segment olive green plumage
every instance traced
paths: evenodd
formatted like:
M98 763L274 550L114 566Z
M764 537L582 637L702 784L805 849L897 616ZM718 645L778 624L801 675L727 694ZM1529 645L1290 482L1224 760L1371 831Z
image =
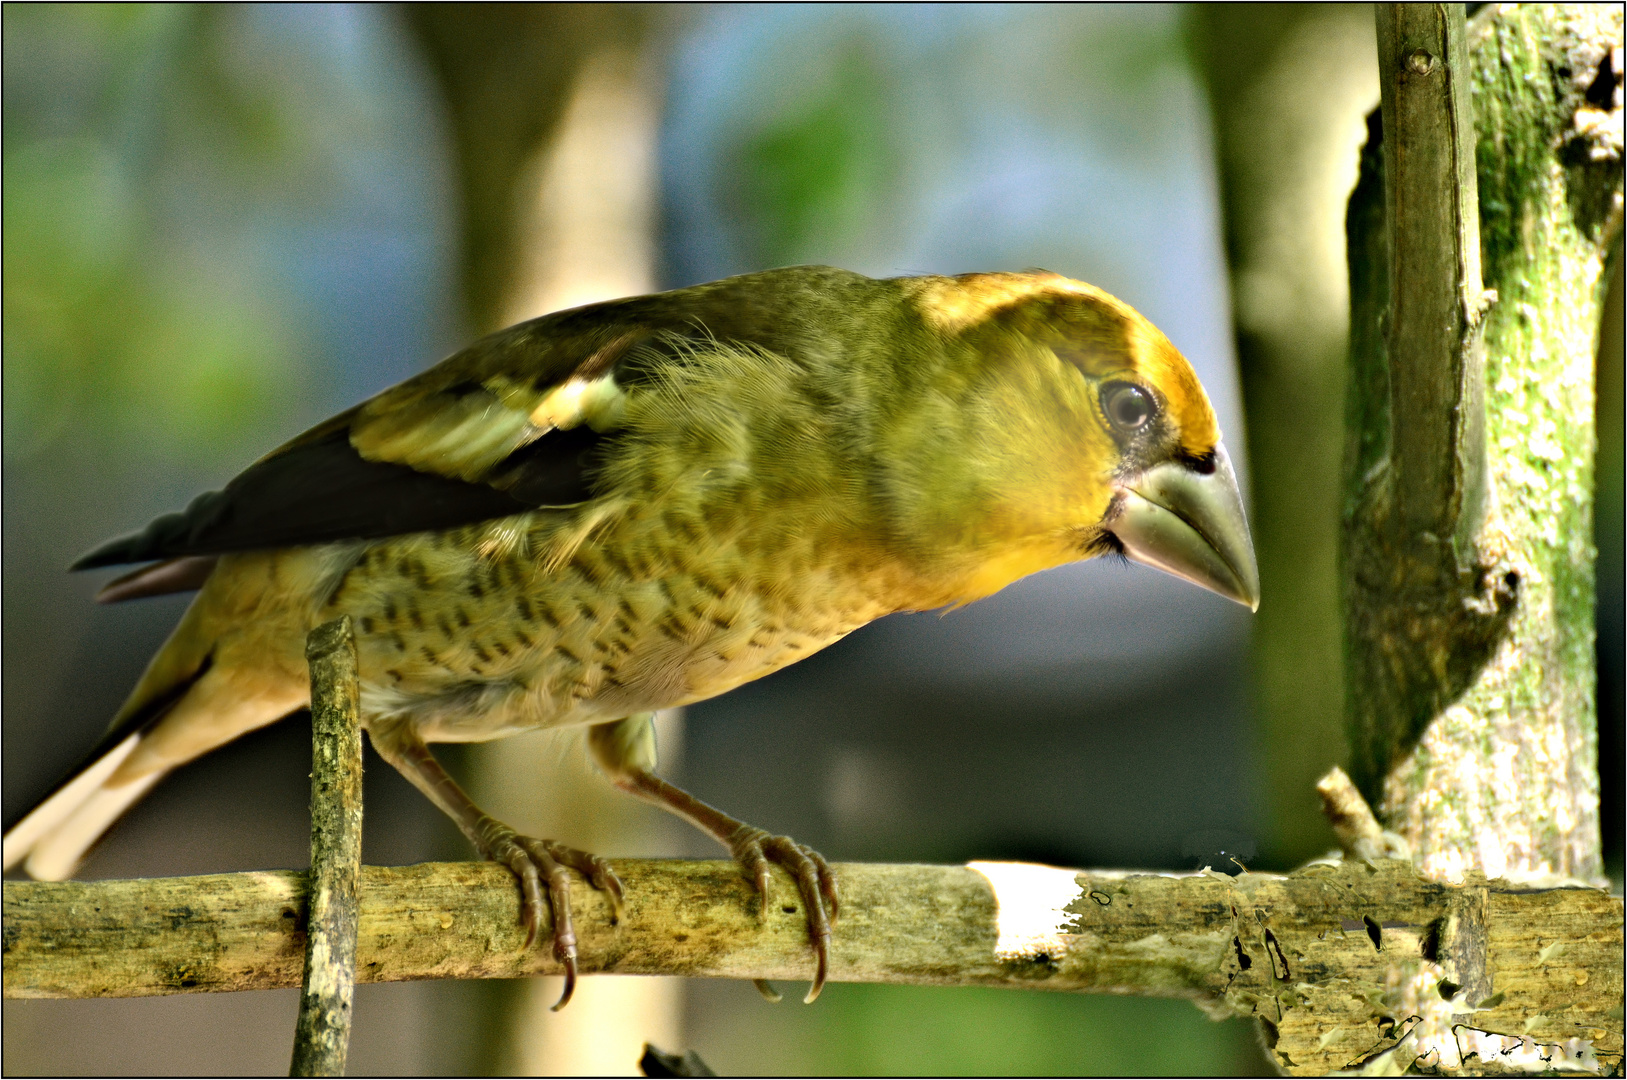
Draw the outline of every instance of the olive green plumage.
M795 661L887 612L969 603L1037 570L1116 549L1252 604L1258 595L1239 502L1209 402L1179 351L1132 309L1095 288L1045 273L875 280L829 268L804 266L552 314L496 334L275 450L223 490L91 553L79 565L159 560L108 587L114 600L202 585L199 595L112 725L101 762L6 834L6 861L52 877L70 873L86 845L161 773L307 703L303 640L311 628L344 613L356 624L364 723L380 750L461 823L479 848L533 878L550 861L483 816L429 758L424 742L483 740L539 726L632 724L592 744L614 782L680 812L725 842L759 876L770 860L791 866L811 907L834 906L834 883L806 849L752 831L652 777L653 751L635 729L649 711L708 698ZM598 864L571 852L558 858L602 878Z

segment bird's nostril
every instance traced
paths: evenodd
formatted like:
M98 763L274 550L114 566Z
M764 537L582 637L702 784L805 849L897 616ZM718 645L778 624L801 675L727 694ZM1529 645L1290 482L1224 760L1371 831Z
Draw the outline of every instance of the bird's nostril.
M1216 456L1213 451L1202 454L1194 454L1182 453L1179 457L1181 464L1191 471L1201 475L1212 475L1216 469Z

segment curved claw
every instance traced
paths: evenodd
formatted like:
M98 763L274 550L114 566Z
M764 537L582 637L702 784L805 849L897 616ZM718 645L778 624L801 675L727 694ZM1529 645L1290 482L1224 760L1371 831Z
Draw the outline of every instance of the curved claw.
M551 1010L557 1012L571 1000L578 980L578 952L570 901L570 868L578 871L596 888L606 893L612 907L612 922L620 922L623 911L623 887L607 860L554 842L524 836L494 820L486 819L479 846L484 856L506 866L516 875L521 891L520 919L527 929L524 947L528 949L541 934L545 902L553 917L554 955L563 968L564 990ZM546 902L542 879L547 878Z
M552 843L518 835L515 841L529 854L532 863L547 875L549 900L553 914L554 930L554 955L563 967L565 983L561 998L551 1009L556 1012L565 1006L573 995L577 978L577 945L570 903L570 876L565 866L558 856L566 850Z
M769 910L770 865L776 864L788 871L797 885L805 910L810 941L816 960L815 976L804 1003L812 1003L819 995L828 977L831 930L839 904L839 895L834 874L825 859L813 850L785 836L775 836L757 828L742 826L730 840L730 849L734 857L755 880L760 899L760 917L766 922Z
M561 996L557 1002L549 1008L551 1012L558 1012L566 1006L573 996L577 980L577 970L576 961L574 955L562 961L564 968L564 986Z

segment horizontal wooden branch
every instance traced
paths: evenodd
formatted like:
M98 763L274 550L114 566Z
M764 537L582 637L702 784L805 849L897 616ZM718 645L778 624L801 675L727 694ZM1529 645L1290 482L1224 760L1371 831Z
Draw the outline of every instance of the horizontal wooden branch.
M837 867L844 896L831 957L833 981L990 986L1186 997L1216 1016L1258 1016L1283 1065L1296 1074L1324 1072L1387 1053L1453 1068L1452 1053L1565 1055L1611 1065L1622 1052L1623 910L1622 900L1588 888L1539 888L1496 882L1449 886L1424 880L1404 861L1311 864L1291 875L1147 874L988 863L953 866L846 864ZM283 871L168 879L4 884L4 993L7 998L127 996L298 986L304 938L305 874ZM798 980L813 972L804 921L794 889L781 878L765 920L739 868L724 861L617 860L626 889L626 918L612 927L604 898L579 881L573 891L583 972ZM361 981L510 977L557 973L550 948L524 949L514 880L490 862L363 868L358 976ZM1487 1043L1481 1031L1528 1037Z

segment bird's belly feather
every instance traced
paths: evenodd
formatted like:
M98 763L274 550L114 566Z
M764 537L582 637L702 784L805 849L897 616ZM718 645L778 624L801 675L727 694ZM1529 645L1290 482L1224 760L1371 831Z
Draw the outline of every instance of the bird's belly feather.
M364 723L411 725L425 741L483 741L530 729L599 722L707 699L805 657L892 609L881 601L873 566L831 536L788 535L779 544L739 543L745 533L731 529L714 544L683 543L670 518L651 524L633 518L580 545L560 565L548 566L547 545L533 534L503 547L483 542L479 528L386 541L364 554L320 619L347 610L357 625Z

